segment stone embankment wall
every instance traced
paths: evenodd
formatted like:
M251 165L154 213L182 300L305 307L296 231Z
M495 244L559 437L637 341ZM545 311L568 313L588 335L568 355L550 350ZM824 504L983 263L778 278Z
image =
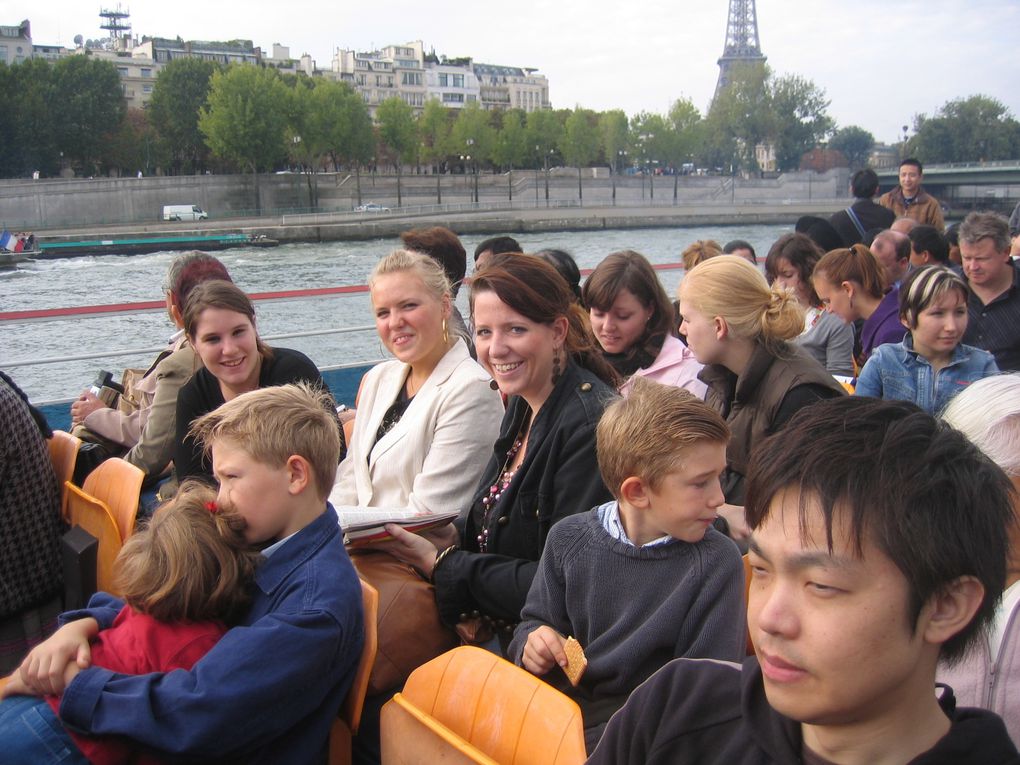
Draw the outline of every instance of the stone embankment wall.
M421 207L469 208L476 192L481 209L546 211L545 218L556 218L556 207L655 209L664 207L731 208L735 210L749 206L842 207L847 201L847 170L787 174L775 179L745 179L715 176L593 177L590 169L582 173L580 199L576 169L558 168L548 176L526 170L506 174L448 175L404 174L400 180L401 207L410 215L422 214ZM256 202L252 175L207 175L174 177L17 180L0 181L0 225L12 229L77 229L94 226L149 225L158 224L164 204L198 204L210 214L210 222L255 216ZM348 213L359 200L398 208L397 179L394 175L321 174L318 178L319 211ZM260 175L259 186L262 215L276 217L310 210L307 177L299 174Z

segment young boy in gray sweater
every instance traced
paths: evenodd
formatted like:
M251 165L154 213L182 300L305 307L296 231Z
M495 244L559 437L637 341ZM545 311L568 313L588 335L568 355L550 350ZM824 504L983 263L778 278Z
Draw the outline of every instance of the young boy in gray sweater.
M575 699L583 712L588 750L593 750L610 716L644 680L675 657L714 658L736 662L743 657L745 640L742 561L735 544L711 526L724 499L718 478L726 466L727 425L715 411L687 391L638 378L629 396L614 403L605 411L596 432L600 473L617 500L560 521L550 532L509 651L510 658ZM568 664L564 647L568 635L578 639L589 664L577 687L571 687L561 669Z

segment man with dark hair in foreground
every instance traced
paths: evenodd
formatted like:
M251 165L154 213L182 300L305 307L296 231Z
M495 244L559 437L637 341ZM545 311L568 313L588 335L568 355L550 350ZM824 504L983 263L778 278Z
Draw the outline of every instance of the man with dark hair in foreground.
M1008 478L960 434L908 403L840 397L805 408L781 432L760 444L750 463L746 503L752 573L747 622L755 653L740 665L710 660L674 660L640 686L612 720L589 763L644 763L862 765L1004 764L1020 762L1000 717L979 709L956 709L951 689L935 689L935 669L939 659L958 659L974 641L982 639L1005 582L1007 531L1011 518Z

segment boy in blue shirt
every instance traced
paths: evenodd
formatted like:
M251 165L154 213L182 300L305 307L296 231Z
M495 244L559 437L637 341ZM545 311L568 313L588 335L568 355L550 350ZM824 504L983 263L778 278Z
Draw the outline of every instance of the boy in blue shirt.
M235 509L247 522L246 540L265 546L250 611L240 626L233 628L191 670L132 676L89 667L89 639L110 625L123 604L108 594L96 594L86 610L63 615L64 627L30 654L4 693L63 693L59 720L49 733L67 738L59 723L96 735L124 735L145 748L196 759L256 763L304 763L324 761L329 728L352 681L362 648L363 626L360 583L344 549L333 509L327 503L340 452L338 429L322 394L302 384L260 389L237 397L194 422L191 432L210 451L219 488L217 504Z
M711 526L724 500L718 476L724 471L729 430L724 420L710 407L685 390L637 378L629 396L614 403L605 411L596 432L600 473L617 500L564 520L551 529L508 656L574 698L582 709L588 749L592 749L612 713L623 704L630 692L668 661L680 657L707 657L733 661L742 658L745 643L743 592L744 575L740 555L734 543ZM563 646L568 635L578 639L589 663L578 687L571 688L558 668L568 665Z

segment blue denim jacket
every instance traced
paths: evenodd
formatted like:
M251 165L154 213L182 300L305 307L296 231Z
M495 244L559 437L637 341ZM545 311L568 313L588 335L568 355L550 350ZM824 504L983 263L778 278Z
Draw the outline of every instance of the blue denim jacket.
M962 343L957 346L949 365L935 372L927 359L914 351L912 337L908 334L901 343L882 344L876 348L860 373L854 395L894 400L912 401L927 412L934 415L939 414L953 397L971 383L998 372L994 357L988 352Z

